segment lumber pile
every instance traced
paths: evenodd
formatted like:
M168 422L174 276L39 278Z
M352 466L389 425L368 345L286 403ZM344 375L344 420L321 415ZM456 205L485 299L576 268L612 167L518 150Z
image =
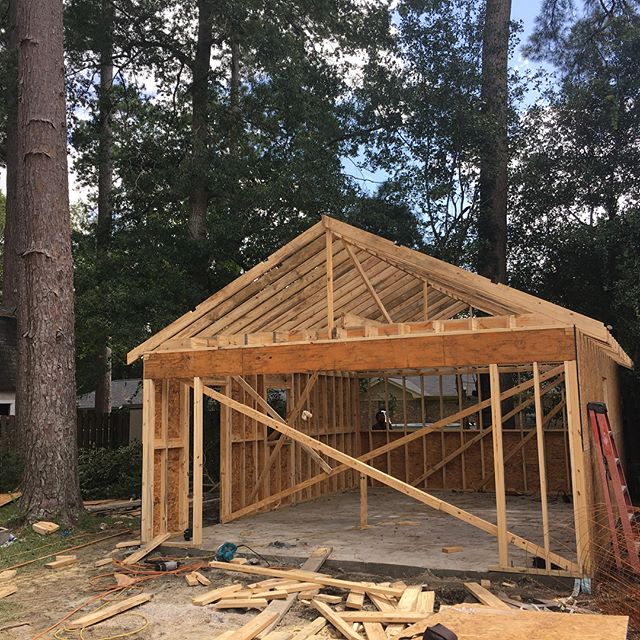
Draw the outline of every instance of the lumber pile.
M326 574L300 569L282 569L211 562L210 567L224 572L260 576L264 579L244 586L240 583L217 588L193 599L193 604L201 606L211 604L217 610L233 609L262 610L240 629L224 633L215 640L245 640L306 640L316 638L323 626L330 626L342 639L351 640L418 640L428 627L442 624L455 632L460 640L546 640L550 637L561 639L578 637L589 640L606 637L610 640L625 640L629 618L624 616L576 615L526 609L526 605L490 591L491 583L466 582L463 586L478 604L443 605L435 612L435 592L423 589L422 585L407 585L403 582L385 583L360 582L334 578ZM318 617L301 629L283 632L274 631L273 627L281 618L273 617L274 611L268 608L294 593L299 600L316 610Z

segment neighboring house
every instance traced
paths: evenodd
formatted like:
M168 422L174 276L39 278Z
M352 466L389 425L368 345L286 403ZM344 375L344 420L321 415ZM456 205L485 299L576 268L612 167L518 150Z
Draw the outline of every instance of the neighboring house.
M0 314L0 416L5 415L15 415L16 370L17 353L16 332L16 321L15 317L8 315Z
M389 377L386 384L383 378L372 378L368 380L368 386L361 390L360 401L362 428L369 428L375 421L375 414L380 410L386 410L388 419L392 428L404 428L406 422L408 428L417 428L423 425L423 411L426 425L441 419L441 409L444 416L457 412L460 401L463 407L473 404L476 387L475 375L460 375L461 388L459 393L456 377L450 374L442 376L423 376L422 381L419 376L405 377Z
M129 443L135 440L142 441L142 380L138 379L122 379L111 381L111 399L112 411L128 412L129 416ZM77 403L79 411L88 411L95 410L95 391L81 395L78 399Z

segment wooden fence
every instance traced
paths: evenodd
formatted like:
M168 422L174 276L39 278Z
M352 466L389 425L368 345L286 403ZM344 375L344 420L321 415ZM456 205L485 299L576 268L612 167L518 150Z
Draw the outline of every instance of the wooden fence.
M115 448L129 444L129 412L115 412L108 416L101 416L90 410L78 411L77 439L79 448ZM19 439L14 416L0 416L0 454L19 450Z

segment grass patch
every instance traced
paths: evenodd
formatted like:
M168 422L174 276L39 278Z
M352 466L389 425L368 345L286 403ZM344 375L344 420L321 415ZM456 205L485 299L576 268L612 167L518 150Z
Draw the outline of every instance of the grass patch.
M0 526L8 527L18 539L8 546L0 549L0 571L10 566L32 560L48 554L58 554L71 547L88 542L98 537L102 537L123 529L130 529L132 537L136 537L140 527L138 518L127 518L120 516L100 516L84 512L75 526L65 529L61 528L56 532L46 536L42 536L34 532L30 526L15 528L10 525L17 520L19 515L18 502L16 501L0 509ZM51 559L47 558L34 563L25 568L40 566ZM114 537L113 545L118 541Z

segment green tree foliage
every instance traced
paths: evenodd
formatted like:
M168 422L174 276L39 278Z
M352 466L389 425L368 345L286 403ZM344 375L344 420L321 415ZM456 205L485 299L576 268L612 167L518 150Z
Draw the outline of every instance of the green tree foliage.
M546 3L529 47L531 53L557 67L558 81L536 105L523 115L521 132L517 140L510 208L510 272L515 285L601 320L612 326L614 334L636 363L640 357L640 282L638 277L640 262L640 150L637 143L640 135L640 18L638 2L613 1L600 3L586 3L578 18L570 12L580 8L568 2ZM626 395L630 407L638 393Z

